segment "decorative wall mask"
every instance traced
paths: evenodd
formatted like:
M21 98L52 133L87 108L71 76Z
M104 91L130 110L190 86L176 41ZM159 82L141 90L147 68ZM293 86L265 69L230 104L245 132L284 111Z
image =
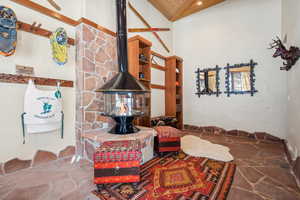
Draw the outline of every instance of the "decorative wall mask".
M228 97L232 94L251 94L251 96L254 96L254 93L258 92L255 88L255 77L254 68L257 64L252 60L248 63L237 64L232 66L228 65L227 63L227 67L223 68L226 69L226 82L225 80L226 88L226 92Z
M50 37L50 41L52 48L52 52L54 61L59 65L63 65L67 62L68 56L68 45L67 47L68 38L67 34L64 28L58 28Z
M17 33L16 28L17 24L17 19L15 14L13 10L9 8L4 6L0 6L0 54L5 56L9 56L13 54L14 54L16 48L17 40Z
M300 56L300 50L298 47L292 46L291 46L289 50L284 46L279 37L277 37L277 40L273 40L273 43L270 44L270 48L268 49L271 49L275 48L276 50L273 56L275 58L279 56L284 60L286 60L286 62L283 62L284 67L281 67L280 70L285 70L287 71L291 69L291 67L295 65L298 60Z
M218 65L214 68L212 68L200 70L198 67L198 70L194 73L196 73L196 79L197 91L196 96L197 94L200 98L201 95L215 95L218 97L221 93L219 89L219 71L221 70Z

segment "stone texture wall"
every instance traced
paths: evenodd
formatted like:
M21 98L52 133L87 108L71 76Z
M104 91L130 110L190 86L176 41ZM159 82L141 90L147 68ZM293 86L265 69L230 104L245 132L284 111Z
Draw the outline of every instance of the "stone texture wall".
M102 86L105 82L109 80L118 72L116 42L116 38L101 31L93 27L83 23L82 23L76 27L76 104L76 151L77 155L85 156L84 155L85 142L82 137L82 134L91 131L99 130L103 128L103 123L107 123L111 125L112 119L101 116L100 113L103 110L104 100L102 93L96 93L95 90Z

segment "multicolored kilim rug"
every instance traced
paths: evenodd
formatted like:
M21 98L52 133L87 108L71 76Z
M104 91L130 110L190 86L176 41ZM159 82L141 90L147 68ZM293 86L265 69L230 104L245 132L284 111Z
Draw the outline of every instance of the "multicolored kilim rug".
M203 158L198 158L189 156L183 153L181 153L177 156L169 154L161 158L157 157L141 166L141 182L135 186L127 183L117 184L108 184L101 192L93 191L101 200L225 200L230 189L235 171L236 165L232 163L226 163Z

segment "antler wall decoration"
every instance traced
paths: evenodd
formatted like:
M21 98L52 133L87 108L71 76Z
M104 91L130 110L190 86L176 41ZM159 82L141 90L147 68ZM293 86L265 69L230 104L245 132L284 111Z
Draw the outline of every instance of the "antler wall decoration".
M288 71L290 70L292 66L294 66L300 57L300 49L297 47L293 46L292 45L288 51L286 47L285 47L279 37L277 37L277 40L273 40L273 43L270 44L270 48L268 49L272 49L275 48L276 50L273 56L275 58L279 56L284 60L286 60L286 62L283 62L284 67L281 67L280 70L284 70Z

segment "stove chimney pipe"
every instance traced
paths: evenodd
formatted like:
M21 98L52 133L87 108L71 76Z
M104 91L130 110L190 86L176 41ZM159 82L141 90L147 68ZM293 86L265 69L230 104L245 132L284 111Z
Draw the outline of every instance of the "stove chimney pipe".
M117 47L117 52L119 67L120 72L128 72L128 50L127 31L127 20L126 7L127 1L125 0L116 0L117 23L117 43L118 49Z
M97 92L112 93L124 92L128 93L132 92L137 93L147 93L151 91L147 88L128 72L128 51L127 28L127 17L126 13L127 1L125 0L116 0L117 28L117 54L119 70L119 73L97 90Z

